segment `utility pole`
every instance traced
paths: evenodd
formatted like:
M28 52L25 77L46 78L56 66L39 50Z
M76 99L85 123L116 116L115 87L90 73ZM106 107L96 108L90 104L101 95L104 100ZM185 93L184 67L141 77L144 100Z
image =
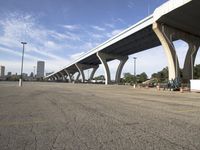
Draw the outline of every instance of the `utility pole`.
M28 44L25 42L21 42L22 46L23 44L22 57L21 70L21 76L19 80L19 86L21 87L22 86L23 78L23 66L24 58L24 54L25 44Z
M136 79L137 81L136 76L136 61L137 57L133 57L134 61L134 89L136 86Z
M89 74L89 68L88 71L88 83L90 79Z
M35 70L36 66L33 66L34 71L33 78L35 78Z

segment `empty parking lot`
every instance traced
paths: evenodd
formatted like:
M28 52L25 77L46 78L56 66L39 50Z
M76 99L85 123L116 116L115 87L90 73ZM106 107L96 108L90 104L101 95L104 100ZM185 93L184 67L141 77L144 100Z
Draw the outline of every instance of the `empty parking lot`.
M0 82L0 150L86 150L90 149L121 150L162 149L170 150L174 149L181 150L196 150L200 149L200 94L196 93L186 93L163 91L158 91L154 89L134 89L130 86L104 85L80 84L56 83L25 83L23 87L18 87L16 82Z

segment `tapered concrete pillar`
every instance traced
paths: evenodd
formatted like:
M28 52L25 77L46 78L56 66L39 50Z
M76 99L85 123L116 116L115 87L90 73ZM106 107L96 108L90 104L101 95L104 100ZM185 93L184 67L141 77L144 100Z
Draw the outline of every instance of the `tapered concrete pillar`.
M189 45L189 48L187 53L186 56L183 69L182 71L183 75L182 73L183 77L183 82L188 83L191 78L192 80L193 76L193 71L195 60L199 47L200 43L199 44L200 40L199 42L195 42L195 40L191 41L188 41Z
M123 68L125 64L128 59L128 56L123 56L125 57L122 57L118 60L120 60L120 63L117 69L115 80L115 81L118 85L120 82L121 73Z
M59 72L61 76L62 81L65 81L65 75L61 72Z
M105 85L108 85L111 81L110 71L108 66L107 61L108 55L100 52L97 52L97 56L101 62L102 66L103 65L105 80Z
M49 81L54 81L55 80L53 76L49 78L51 80Z
M174 79L178 77L179 77L179 73L180 73L178 57L177 56L174 45L173 46L172 35L175 33L170 32L169 28L166 26L162 24L156 23L156 21L153 25L153 29L160 41L164 49L165 53L167 57L168 64L169 76L169 80Z
M80 74L79 71L76 77L75 81L78 82L78 81L80 77Z
M101 52L97 52L97 56L101 62L102 66L103 65L105 77L105 84L107 85L111 83L111 79L109 67L107 63L107 60L113 58L111 59L116 59L120 60L120 64L119 65L116 73L115 80L116 83L120 83L120 78L122 70L124 65L128 59L128 56L121 56L109 54L106 54Z
M57 76L54 75L53 78L54 76L54 81L58 80Z
M84 84L85 80L84 69L82 65L78 63L75 64L82 78L82 81Z
M72 76L68 70L64 69L65 72L69 78L69 81L71 84L72 80Z
M200 44L200 38L197 37L188 33L173 28L163 24L158 23L154 23L153 25L153 29L159 39L161 43L164 48L167 58L168 62L169 76L169 80L174 79L177 77L180 77L180 73L179 64L175 48L173 44L172 38L184 40L188 45L188 47L189 47L185 58L183 70L183 78L182 76L183 82L189 82L189 81L192 77L193 72L193 68L197 52L199 48Z
M54 75L51 77L54 82L56 79L56 77Z
M93 80L94 76L94 75L96 71L99 67L99 65L95 67L93 67L93 68L89 78L89 81Z
M59 79L60 81L60 76L57 74L55 74L55 75L58 81Z

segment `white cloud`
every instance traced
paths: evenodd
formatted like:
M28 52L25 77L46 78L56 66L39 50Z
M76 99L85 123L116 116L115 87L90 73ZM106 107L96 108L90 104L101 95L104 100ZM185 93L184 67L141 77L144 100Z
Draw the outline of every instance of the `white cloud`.
M105 34L108 36L106 37L112 37L122 32L124 29L116 29L114 30L113 30L109 33Z
M112 22L117 23L127 24L126 23L122 18L114 18L113 17Z
M20 57L22 56L22 53L17 51L16 51L6 48L0 46L0 52L8 53L12 55L14 55ZM36 60L40 58L33 56L32 56L28 54L24 53L26 54L24 54L26 58L32 60Z
M103 24L107 27L112 28L116 27L115 26L114 24L108 23Z
M70 56L71 60L73 60L77 59L85 53L86 52L81 52L73 54Z
M90 36L96 39L99 39L104 38L103 34L91 33L90 32Z
M135 7L135 2L133 1L129 1L128 4L128 8L132 9L133 8Z
M68 30L75 30L80 29L80 26L78 25L63 25L61 26Z
M47 63L47 68L51 68L53 67L48 67L48 63L54 66L62 66L66 65L67 62L68 64L67 58L64 58L64 55L60 56L61 55L57 55L57 52L62 51L66 48L70 48L70 45L65 43L66 39L70 39L75 40L79 38L70 33L65 34L57 32L53 30L50 30L45 28L41 25L37 23L36 19L30 15L23 15L16 13L10 13L10 14L0 21L0 28L1 32L0 37L0 49L2 56L6 59L1 59L1 63L5 62L7 67L9 68L10 63L7 63L6 57L11 56L15 58L21 58L21 52L22 46L20 42L22 41L26 41L28 43L25 47L25 58L28 64L30 63L35 66L37 60L43 60ZM13 63L16 68L19 68L18 63L15 64L14 60L10 61ZM59 41L58 39L59 36Z
M99 26L90 26L94 29L100 31L105 31L105 28L103 28Z

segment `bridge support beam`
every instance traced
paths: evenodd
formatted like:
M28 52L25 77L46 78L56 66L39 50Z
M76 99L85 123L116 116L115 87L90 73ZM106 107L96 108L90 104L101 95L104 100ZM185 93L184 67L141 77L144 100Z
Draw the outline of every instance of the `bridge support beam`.
M84 69L82 65L82 64L77 63L75 64L80 74L78 74L82 76L82 81L84 84L85 80Z
M80 77L80 74L79 71L75 79L75 82L79 82L78 81Z
M81 74L82 78L82 82L85 82L85 77L84 70L92 68L93 69L88 80L91 81L93 78L95 73L99 66L100 65L90 65L77 63L75 64L79 72L78 76L77 74L77 79L75 80L78 80Z
M58 77L55 73L54 75L55 81L59 80L58 79Z
M97 56L101 62L103 66L104 70L105 78L105 84L107 85L111 83L111 77L109 67L107 61L107 60L113 58L111 59L116 59L120 60L120 63L117 70L115 78L115 82L119 84L120 82L120 78L122 70L124 65L128 59L128 56L120 56L108 54L100 52L97 52Z
M64 71L69 78L69 80L68 78L70 84L72 81L72 76L68 70L64 69Z
M179 77L179 72L180 74L179 67L178 58L176 53L175 48L173 44L172 38L172 34L168 29L167 27L163 25L158 23L154 23L153 25L153 29L160 41L164 49L165 53L167 57L168 62L168 66L169 76L168 75L169 80L174 79L178 77Z
M121 73L123 68L125 64L128 59L128 56L123 56L125 57L122 57L118 60L120 60L120 63L117 69L115 80L115 81L118 85L120 82Z
M169 76L169 80L174 79L178 77L180 77L180 72L179 63L175 48L173 42L173 38L176 39L180 39L184 41L189 44L188 45L189 49L188 49L184 63L183 72L182 76L183 82L189 82L190 79L192 79L193 69L194 64L197 52L199 48L200 44L200 39L188 33L186 33L177 29L175 29L166 25L158 23L154 23L153 25L153 29L160 41L163 47L167 57L168 63Z
M60 76L57 74L55 74L55 76L57 79L57 81L60 80Z
M55 77L53 76L49 78L51 80L49 81L54 81L55 79Z
M176 39L180 39L188 43L188 47L189 47L185 58L182 77L183 82L184 82L188 83L191 78L192 80L193 73L193 69L196 56L198 50L200 45L200 39L188 33L186 33L177 29L175 29L166 25L158 23L154 23L153 25L153 29L156 34L158 37L161 43L164 48L165 52L167 56L168 62L169 76L169 80L174 79L177 77L180 77L180 74L179 63L175 48L173 44L173 38Z
M184 65L182 72L183 78L183 82L188 83L189 81L189 79L193 79L193 72L195 71L193 71L195 60L200 44L200 43L198 43L194 41L190 41L189 43L188 41L189 49L188 47L188 52L187 52L185 60Z
M99 67L99 65L94 67L93 68L93 69L90 75L89 80L89 81L93 80L94 76L94 75L96 71Z
M61 80L64 81L66 81L65 75L61 72L59 72L61 76Z
M57 81L55 80L57 79L55 75L52 76L53 81Z

